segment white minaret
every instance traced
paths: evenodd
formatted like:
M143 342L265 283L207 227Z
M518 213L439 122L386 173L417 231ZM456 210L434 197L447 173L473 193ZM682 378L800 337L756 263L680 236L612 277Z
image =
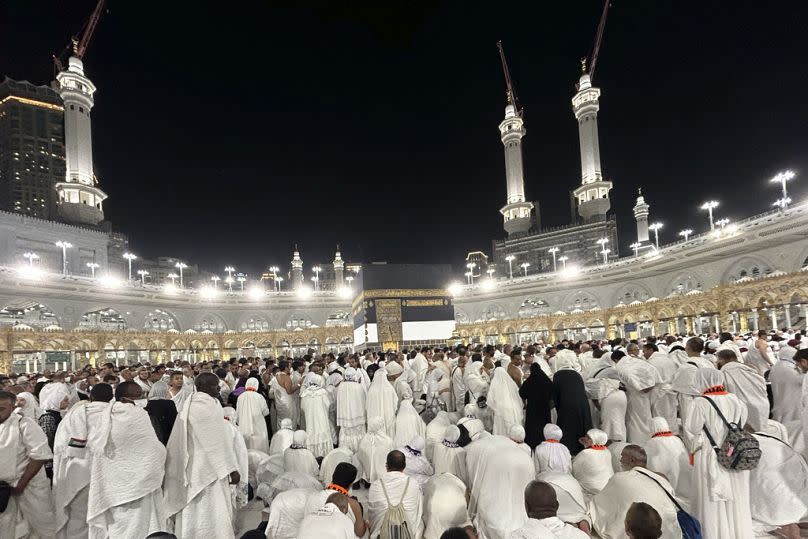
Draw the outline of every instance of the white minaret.
M344 282L344 262L341 256L338 245L333 264L335 276L335 289L338 290L343 286Z
M72 55L68 61L68 67L57 74L58 90L64 104L64 131L66 166L66 181L55 184L58 195L58 211L61 219L73 223L97 226L104 218L102 203L108 197L98 186L93 169L91 121L90 112L94 104L93 95L96 89L93 83L85 76L82 59Z
M293 254L293 258L291 262L291 274L292 288L296 289L300 288L303 284L303 262L300 256L297 246L296 245Z
M575 117L578 122L581 162L581 186L575 189L573 194L577 201L579 215L586 221L601 221L606 219L607 212L610 208L609 193L612 187L612 182L604 180L601 168L597 119L599 108L600 89L592 86L589 74L586 71L585 61L582 61L583 72L579 80L578 92L572 97L572 106Z
M531 225L531 212L534 207L532 203L525 200L524 181L521 141L526 132L523 119L517 112L513 104L509 103L505 109L505 118L499 125L502 143L504 147L507 195L506 205L499 209L504 219L504 228L509 235L520 232L527 232Z
M648 221L650 205L646 203L640 189L639 191L633 211L635 217L637 229L637 242L643 245L649 244L649 236Z

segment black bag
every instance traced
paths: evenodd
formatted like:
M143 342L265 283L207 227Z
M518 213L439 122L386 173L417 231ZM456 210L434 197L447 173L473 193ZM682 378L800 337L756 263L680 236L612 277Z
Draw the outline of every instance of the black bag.
M751 434L745 431L736 423L729 423L713 400L707 397L703 396L712 406L728 429L728 433L719 447L706 426L703 429L716 453L718 462L723 467L730 470L751 470L756 468L762 455L758 440Z
M0 513L3 513L6 509L8 505L13 488L10 484L4 481L0 481Z
M677 508L677 520L683 535L683 539L702 539L702 535L700 521L685 511L676 500L656 479L649 475L637 470L638 473L647 477L657 483L663 491Z

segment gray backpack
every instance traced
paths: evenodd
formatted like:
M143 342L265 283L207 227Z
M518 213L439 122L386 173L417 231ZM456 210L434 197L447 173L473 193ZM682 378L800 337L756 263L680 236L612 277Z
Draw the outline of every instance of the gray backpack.
M385 486L382 480L379 478L388 507L383 517L380 532L379 539L412 539L412 535L408 527L405 511L403 505L403 501L408 489L410 478L408 477L406 481L405 486L398 504L394 506L391 503Z
M711 444L716 454L719 465L729 470L751 470L756 468L762 455L758 440L735 422L729 423L725 417L712 399L703 396L712 406L729 431L720 446L719 446L705 425L703 429Z

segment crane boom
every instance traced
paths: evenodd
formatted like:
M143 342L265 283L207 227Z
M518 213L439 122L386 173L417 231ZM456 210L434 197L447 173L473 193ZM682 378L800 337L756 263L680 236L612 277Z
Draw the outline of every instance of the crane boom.
M597 31L591 59L589 63L590 67L589 72L590 80L594 80L596 65L605 29L605 26L610 5L610 0L604 0L604 5Z
M74 55L82 60L90 41L99 21L105 2L105 0L98 0L97 4L90 17L86 25L83 33L80 39L76 44L74 41Z
M497 44L502 65L507 89L507 97L508 103L514 107L516 114L521 115L522 111L518 106L518 102L512 83L501 40Z

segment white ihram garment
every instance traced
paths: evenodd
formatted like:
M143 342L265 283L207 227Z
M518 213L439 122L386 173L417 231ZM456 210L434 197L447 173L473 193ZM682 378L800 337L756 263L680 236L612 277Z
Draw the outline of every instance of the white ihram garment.
M598 449L590 447L585 449L577 454L572 461L572 474L580 484L585 494L594 495L604 488L614 473L611 454L607 449Z
M292 420L292 428L295 429L298 427L300 419L300 409L299 396L297 392L289 394L286 390L278 381L276 376L270 380L270 387L275 404L277 415L277 420L279 424L282 419L287 418Z
M524 419L523 402L519 394L519 388L503 366L494 370L487 396L488 405L493 411L493 434L497 435L508 436L511 428L516 425L523 426Z
M466 505L466 486L459 478L451 474L446 474L435 475L424 487L424 516L425 526L424 539L438 539L445 530L452 527L464 527L471 524Z
M385 464L387 454L394 448L393 441L385 432L383 421L377 416L370 419L368 425L368 431L360 443L359 449L356 454L357 461L361 464L362 474L362 479L368 482L374 482L385 473Z
M345 379L336 389L336 423L339 428L339 445L348 447L352 451L356 451L362 438L366 431L366 401L367 391L362 382L361 376L352 368L347 368L345 375Z
M803 521L808 513L808 463L784 441L767 436L756 434L763 455L757 467L750 471L750 490L755 496L750 496L752 517L755 522L765 525L769 530L776 527Z
M247 448L253 450L268 451L269 444L267 427L265 418L269 413L269 409L266 401L264 397L248 386L246 390L238 396L236 408L238 420L238 429L244 438Z
M181 539L213 537L226 538L234 536L232 521L234 517L228 478L232 472L238 470L239 464L232 444L225 442L230 439L220 403L208 394L196 392L178 415L167 445L166 472L164 484L164 497L167 516L174 519L174 533Z
M650 425L652 417L651 408L651 394L647 390L653 389L656 384L661 381L657 370L645 360L626 355L616 365L617 372L626 388L627 400L627 439L630 443L642 444L650 438Z
M333 447L333 436L329 419L329 409L331 401L331 397L327 390L320 384L323 377L310 373L304 381L304 386L301 392L301 409L305 418L307 438L306 446L311 450L315 457L324 457ZM305 384L307 379L309 383Z
M678 362L667 354L662 352L654 352L647 360L649 364L655 368L660 378L660 382L656 385L651 393L651 405L653 416L665 418L674 433L679 432L677 419L678 405L677 396L672 387L672 383L679 366Z
M666 477L670 482L678 496L689 504L692 494L693 469L689 461L689 454L682 440L671 433L656 433L644 445L647 455L648 468Z
M748 413L747 423L756 431L765 430L769 415L770 407L767 394L765 378L754 369L736 361L726 363L720 370L723 374L726 389L735 395L746 405Z
M377 417L381 418L387 435L392 438L395 434L395 420L399 399L393 387L387 379L387 372L382 368L376 371L367 393L366 402L368 426L372 417Z

